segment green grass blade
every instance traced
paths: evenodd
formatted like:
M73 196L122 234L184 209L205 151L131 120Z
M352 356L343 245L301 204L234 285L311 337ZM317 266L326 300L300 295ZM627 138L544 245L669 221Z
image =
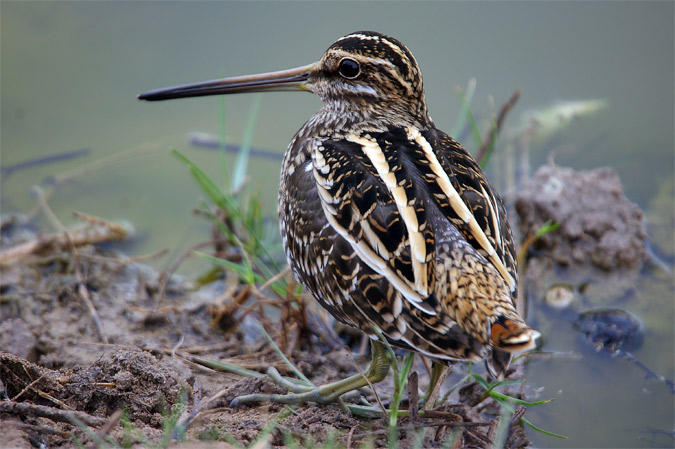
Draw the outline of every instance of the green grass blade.
M186 165L202 190L209 199L219 207L224 210L228 218L237 225L237 229L245 230L246 234L241 239L235 229L230 229L222 223L220 219L211 213L210 217L214 222L228 238L230 242L246 250L244 257L249 254L262 256L280 272L280 269L263 243L262 239L265 228L261 205L257 197L253 197L243 204L234 194L223 191L210 177L187 157L173 148L172 154ZM274 233L279 232L274 227ZM207 207L205 211L211 209Z
M463 95L464 100L461 104L461 108L455 124L452 130L451 134L456 135L463 131L467 118L471 113L470 104L472 101L475 92L476 84L476 78L470 78L468 82L467 87L466 93L467 94ZM461 92L461 88L458 88L456 93L459 94Z
M261 93L253 96L253 103L251 106L245 128L241 146L233 171L231 185L231 192L238 192L243 186L248 167L250 151L256 121L259 111L262 97Z
M560 223L550 220L546 221L536 232L534 237L539 238L547 234L556 230L560 227Z
M209 176L188 158L177 150L172 148L171 153L182 162L187 165L191 173L204 193L216 204L232 216L238 217L240 215L236 203L231 195L227 195Z
M492 399L501 405L505 409L513 413L514 409L513 405L534 406L548 403L554 400L554 398L534 402L530 402L512 397L495 391L494 388L505 385L509 385L522 382L520 381L499 381L488 383L480 374L472 374L466 377L472 377L479 385L485 389ZM547 431L536 426L535 426L524 417L520 419L527 425L539 432L558 438L567 439L567 437Z
M562 439L568 439L568 437L563 435L554 433L541 428L533 424L527 419L523 417L521 419L523 422L534 430L546 435Z
M219 258L208 254L196 251L195 254L215 264L223 266L232 270L240 277L241 281L249 285L252 285L256 282L264 282L264 278L259 274L254 272L250 264L250 261L246 258L242 258L242 263L238 264L228 260Z
M509 402L514 404L528 406L533 406L545 404L553 401L556 398L547 399L539 401L534 402L530 402L512 397L492 390L490 392L490 396L496 399L498 398Z
M192 356L190 360L195 363L219 371L229 372L244 377L251 377L258 378L265 376L262 373L244 368L240 367L236 365L219 360L212 359L196 356Z
M480 385L486 390L490 391L490 386L486 380L481 375L477 374L472 374L471 377L473 377L476 382Z
M562 439L568 439L568 437L548 431L538 427L531 423L527 418L521 417L521 421L532 428L534 430L547 435L550 436ZM508 403L510 402L497 398L493 399L503 407L512 413L515 411L513 407ZM513 400L513 398L509 398L509 400Z
M478 161L480 168L485 168L489 161L495 147L498 131L497 127L496 116L493 116L491 122L491 129L490 144L487 148L482 158Z
M197 181L200 187L207 195L211 200L218 204L224 201L225 194L215 182L202 170L188 158L176 149L172 149L171 154L177 158L187 166L193 176Z
M219 147L222 182L223 187L224 186L228 185L228 170L226 144L226 95L221 95L219 99L219 121L220 149Z
M405 359L404 358L403 368L401 371L401 375L406 381L407 383L408 376L411 370L413 364L414 358L414 352L409 352Z
M294 373L295 375L309 386L315 386L293 363L289 360L283 352L265 330L263 324L257 323L263 335L274 350L277 354L284 362Z

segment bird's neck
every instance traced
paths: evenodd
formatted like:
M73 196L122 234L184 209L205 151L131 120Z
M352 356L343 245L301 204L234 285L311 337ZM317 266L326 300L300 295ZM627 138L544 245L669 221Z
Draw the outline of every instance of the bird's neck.
M293 138L285 154L283 164L284 168L282 172L292 174L296 167L303 164L311 158L312 143L313 140L344 139L351 135L358 135L369 132L383 132L393 127L412 127L420 130L432 128L435 126L428 115L424 101L420 102L418 109L413 111L395 103L387 104L380 102L360 103L341 100L332 101L324 98L323 107L303 125Z
M347 101L343 99L323 99L324 103L322 108L309 120L305 126L313 129L312 135L327 135L339 137L349 133L359 133L365 131L384 131L391 127L413 127L419 129L425 129L433 127L433 123L428 115L425 102L423 100L415 106L408 105L397 102L375 101L366 98Z

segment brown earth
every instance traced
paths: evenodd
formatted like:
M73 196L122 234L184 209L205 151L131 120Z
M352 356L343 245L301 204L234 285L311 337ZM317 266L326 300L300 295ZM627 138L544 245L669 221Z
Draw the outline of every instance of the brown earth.
M532 177L517 191L515 204L520 220L520 229L523 235L532 235L547 221L559 223L559 228L537 239L532 248L562 266L568 267L593 266L606 271L627 269L638 270L647 258L645 240L647 236L644 226L643 211L625 197L619 177L613 169L607 167L586 171L576 171L570 168L549 164L539 168Z
M173 277L164 285L160 274L143 265L91 245L74 248L46 248L2 268L0 287L0 446L10 448L51 447L104 447L103 436L120 447L232 447L226 440L249 446L268 427L274 430L253 447L276 447L294 441L304 447L334 439L336 447L384 447L388 419L356 417L334 405L322 406L307 404L290 409L276 404L229 408L230 399L244 394L285 392L265 376L244 377L207 368L203 359L221 360L262 374L271 365L285 375L291 375L254 322L259 320L289 358L315 385L344 377L366 367L366 358L349 354L341 340L350 343L355 354L362 343L357 333L342 328L337 336L328 317L306 298L279 298L268 292L258 295L229 276L198 289L179 277ZM474 382L454 393L448 404L413 419L399 419L399 448L412 447L419 429L427 428L422 447L437 447L452 434L456 438L454 447L489 447L497 429L499 409ZM38 239L38 234L15 216L2 222L2 249ZM527 447L529 443L519 423L511 424L505 447ZM393 389L391 376L375 389L386 407ZM426 368L418 361L413 367L420 375L420 388L426 387ZM454 382L461 378L464 367L457 365ZM524 370L521 363L512 377L522 378ZM364 395L371 404L378 404L370 392ZM187 428L181 444L172 442ZM176 422L173 430L164 430L165 425Z
M616 304L617 298L628 298L640 276L643 264L655 262L649 258L644 213L624 195L621 182L616 172L609 167L580 171L550 163L539 168L529 180L524 183L515 195L514 202L519 218L519 230L526 240L547 222L558 223L558 228L532 241L527 253L526 266L521 265L524 274L521 278L531 300L542 301L557 310L570 307L581 313L584 308L605 307ZM583 296L584 304L578 304Z

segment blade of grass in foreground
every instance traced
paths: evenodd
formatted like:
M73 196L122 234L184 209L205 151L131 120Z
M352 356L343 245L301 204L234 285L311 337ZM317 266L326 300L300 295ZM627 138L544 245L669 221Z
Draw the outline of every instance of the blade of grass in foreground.
M239 154L236 161L233 171L231 185L231 192L238 192L243 186L247 172L251 146L256 120L258 115L262 97L262 94L255 94L253 100L253 102L250 109L244 132Z
M264 256L276 266L270 253L260 242L260 232L262 228L262 214L259 205L252 205L247 203L249 207L249 215L246 217L246 204L242 205L236 195L224 191L200 168L187 157L174 148L171 153L187 166L200 187L211 201L224 210L228 217L229 217L247 231L247 235L244 242L239 241L238 237L234 233L234 229L230 230L224 229L218 218L214 216L212 218L218 223L225 234L242 246L246 243L247 249L255 249L257 253ZM248 202L254 202L259 200L253 198Z
M171 149L171 154L176 157L187 166L200 187L209 198L216 204L232 216L239 218L239 210L232 196L227 194L200 168L184 155L175 149Z
M226 150L226 102L225 95L221 95L219 99L219 127L220 143L219 147L222 181L222 185L228 185L228 169Z
M541 405L552 401L555 399L550 399L534 402L530 402L508 396L494 391L495 387L511 383L507 381L497 381L490 384L480 375L475 374L471 374L475 381L484 388L491 397L505 409L512 413L515 411L513 404L528 406L532 406ZM562 435L547 431L534 425L526 418L522 417L521 421L535 430L546 435L567 440L567 437Z

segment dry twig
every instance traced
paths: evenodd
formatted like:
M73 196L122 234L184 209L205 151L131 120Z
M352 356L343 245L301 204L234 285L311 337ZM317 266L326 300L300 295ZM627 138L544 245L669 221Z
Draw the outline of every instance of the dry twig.
M419 406L418 401L418 375L416 371L412 371L408 378L408 395L410 420L414 425L418 419Z
M168 283L172 276L179 267L195 250L212 245L213 241L207 241L198 243L191 246L175 259L171 266L161 272L160 277L160 287L157 299L157 305L166 303L165 293Z
M101 427L97 433L97 435L101 440L110 433L111 430L116 426L123 414L123 410L119 409L111 415L107 420L105 424ZM95 442L88 445L88 448L95 449L99 447Z
M501 128L506 115L517 101L520 96L521 92L520 88L516 88L509 99L502 106L495 121L488 132L487 137L485 138L481 147L477 154L476 159L479 163L483 160L495 137Z
M66 250L74 247L110 241L123 240L133 231L127 226L80 213L74 212L76 216L88 222L90 226L40 236L35 240L18 245L0 252L0 266L8 266L17 263L30 256L41 254L54 249Z
M64 410L46 406L26 403L22 402L19 403L10 401L0 401L0 413L6 413L21 416L33 415L34 416L44 417L59 422L72 423L74 418L79 420L90 426L98 426L103 425L106 421L105 419L93 416L81 411L71 410Z

